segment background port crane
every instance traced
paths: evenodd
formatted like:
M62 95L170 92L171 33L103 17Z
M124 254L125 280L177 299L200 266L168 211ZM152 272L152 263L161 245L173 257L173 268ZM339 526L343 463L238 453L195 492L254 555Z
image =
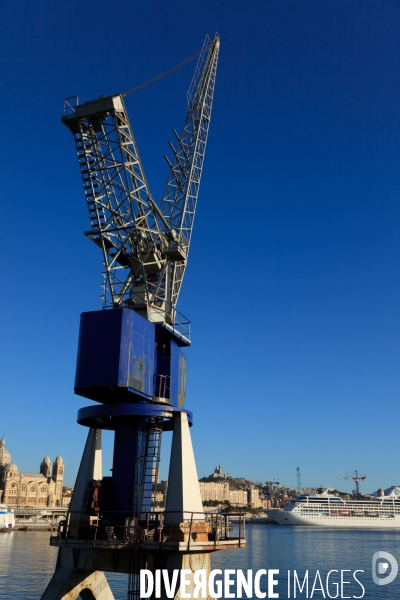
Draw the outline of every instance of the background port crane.
M301 479L300 468L297 468L297 476L298 492L299 496L302 492L302 488Z
M351 479L355 481L356 487L356 495L358 499L360 497L359 482L361 481L365 481L366 479L366 475L360 476L357 470L356 471L347 473L345 476L340 478L340 480L349 480Z

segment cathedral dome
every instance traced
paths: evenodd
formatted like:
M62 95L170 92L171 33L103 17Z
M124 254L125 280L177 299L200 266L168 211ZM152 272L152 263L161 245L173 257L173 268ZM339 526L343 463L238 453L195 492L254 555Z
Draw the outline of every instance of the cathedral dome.
M63 465L64 463L63 459L62 459L61 455L58 455L55 460L55 464Z
M51 469L52 465L49 457L47 455L43 460L40 466L40 473L46 477L50 477L51 473Z
M4 469L5 472L11 472L18 473L18 468L16 464L11 462L7 464Z

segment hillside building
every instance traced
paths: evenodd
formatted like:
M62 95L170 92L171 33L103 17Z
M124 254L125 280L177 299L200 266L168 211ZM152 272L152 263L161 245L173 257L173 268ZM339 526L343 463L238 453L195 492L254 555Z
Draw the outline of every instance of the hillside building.
M219 501L221 502L226 501L230 501L230 495L229 483L205 482L199 482L201 497L202 501Z
M249 505L253 508L259 508L263 505L262 504L260 499L259 490L258 488L253 487L249 489L248 490L248 498L247 500Z
M229 500L232 506L244 506L248 504L248 490L239 489L237 490L231 490L229 494Z

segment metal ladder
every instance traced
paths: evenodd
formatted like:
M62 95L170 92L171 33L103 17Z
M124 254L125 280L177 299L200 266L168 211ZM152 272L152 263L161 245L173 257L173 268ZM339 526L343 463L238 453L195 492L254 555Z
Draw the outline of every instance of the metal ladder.
M139 470L140 477L139 486L139 515L140 519L145 519L147 514L153 511L155 507L155 503L156 487L158 480L162 432L162 419L149 417L143 433L141 448L139 454L139 460L142 464Z

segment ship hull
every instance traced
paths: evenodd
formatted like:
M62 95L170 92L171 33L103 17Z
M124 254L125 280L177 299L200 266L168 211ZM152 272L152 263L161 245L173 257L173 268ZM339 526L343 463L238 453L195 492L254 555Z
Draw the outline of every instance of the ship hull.
M320 515L316 514L312 515L305 515L295 511L288 511L275 509L265 511L271 519L281 525L298 526L308 526L332 528L365 528L369 529L373 528L382 529L400 529L400 515L388 517L376 516L377 517L362 516L358 517L352 516L344 516Z

